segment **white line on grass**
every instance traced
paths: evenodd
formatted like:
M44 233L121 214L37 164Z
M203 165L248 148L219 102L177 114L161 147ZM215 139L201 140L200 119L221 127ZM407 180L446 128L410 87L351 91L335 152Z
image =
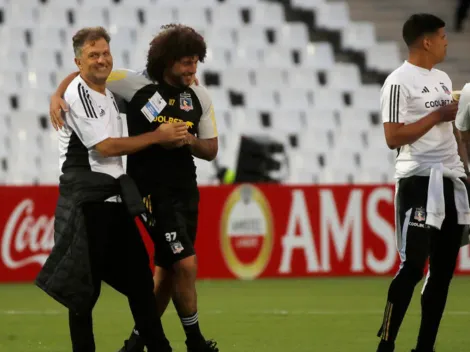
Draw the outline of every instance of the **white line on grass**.
M292 311L286 310L263 310L259 311L236 311L239 313L249 315L274 315L287 316L291 315L298 316L312 315L314 316L331 315L335 316L346 315L378 315L383 314L383 311L375 310L366 311L366 310L351 311L345 310L344 311L338 310L296 310ZM68 314L67 310L0 310L0 315L59 315ZM233 314L233 312L218 310L209 310L207 311L203 311L202 314L210 315ZM445 315L470 315L470 311L446 311ZM176 313L176 310L168 310L167 313L171 314ZM127 310L118 310L115 312L127 312ZM417 313L409 312L409 314L415 314Z

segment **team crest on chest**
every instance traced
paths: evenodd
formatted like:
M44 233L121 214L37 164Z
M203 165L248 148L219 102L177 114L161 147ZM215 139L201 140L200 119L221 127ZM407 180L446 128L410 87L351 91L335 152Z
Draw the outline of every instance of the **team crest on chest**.
M442 88L446 94L451 95L451 94L450 90L446 87L444 83L440 82L442 83L440 83Z
M193 105L192 101L191 94L187 93L181 93L180 96L180 109L185 111L188 112L192 110L193 110Z
M420 208L416 208L414 216L414 219L419 222L425 221L426 217L426 213L424 208L422 207L418 207Z

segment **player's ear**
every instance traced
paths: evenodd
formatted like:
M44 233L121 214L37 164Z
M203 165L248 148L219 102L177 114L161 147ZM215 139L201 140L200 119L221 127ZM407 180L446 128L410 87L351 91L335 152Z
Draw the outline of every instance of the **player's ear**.
M81 68L81 61L80 59L75 57L74 59L75 63L80 70Z
M429 51L432 45L432 38L431 38L428 36L424 36L422 40L422 44L425 50Z

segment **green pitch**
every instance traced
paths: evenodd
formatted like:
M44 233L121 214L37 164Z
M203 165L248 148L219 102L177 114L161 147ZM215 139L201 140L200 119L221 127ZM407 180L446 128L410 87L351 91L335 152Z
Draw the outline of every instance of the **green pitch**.
M202 281L198 283L200 310L199 316L205 337L217 339L222 352L282 352L286 351L307 352L315 351L330 352L356 352L375 351L377 340L375 336L381 322L389 278L353 279L268 280L248 282L236 281ZM11 352L61 352L70 351L66 310L32 285L0 285L0 351ZM467 277L454 280L445 315L441 327L437 348L437 352L449 352L470 351L470 281ZM133 326L126 299L108 287L103 287L102 295L95 310L94 316L97 351L117 351ZM419 285L401 331L397 348L397 352L409 352L414 346L419 324ZM175 352L185 352L184 335L173 307L164 315L163 324Z

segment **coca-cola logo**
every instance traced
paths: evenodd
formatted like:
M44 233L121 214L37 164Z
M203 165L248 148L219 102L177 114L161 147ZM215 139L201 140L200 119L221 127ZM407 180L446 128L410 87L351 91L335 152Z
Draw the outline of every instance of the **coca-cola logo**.
M30 199L23 199L16 207L11 214L6 224L1 243L1 258L6 267L13 269L17 269L35 263L43 266L54 244L54 217L49 218L48 216L42 215L35 219L33 215L34 207L34 202Z

